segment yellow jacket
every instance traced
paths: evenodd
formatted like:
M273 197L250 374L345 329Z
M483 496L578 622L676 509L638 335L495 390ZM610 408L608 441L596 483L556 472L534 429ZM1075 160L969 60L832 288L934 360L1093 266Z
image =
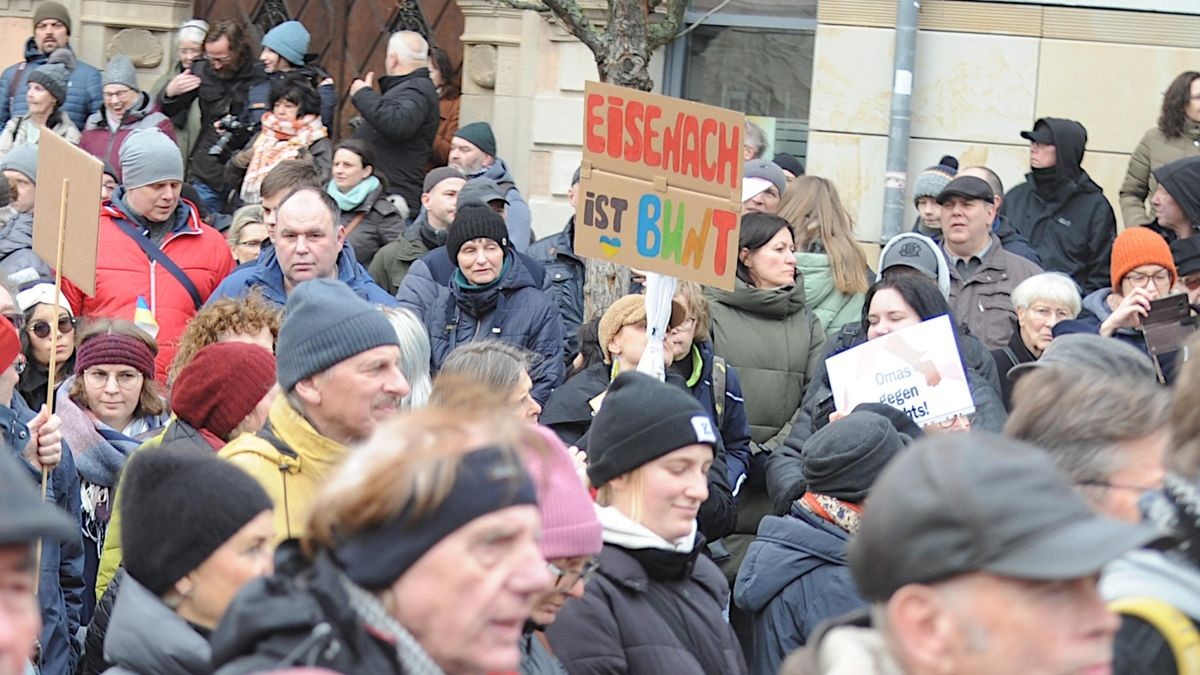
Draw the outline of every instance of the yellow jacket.
M277 542L304 536L308 508L323 482L347 453L346 447L321 435L287 400L285 396L279 395L273 403L263 435L243 434L229 443L218 453L220 457L238 466L254 477L264 488L274 503ZM264 437L269 430L279 442L280 448Z

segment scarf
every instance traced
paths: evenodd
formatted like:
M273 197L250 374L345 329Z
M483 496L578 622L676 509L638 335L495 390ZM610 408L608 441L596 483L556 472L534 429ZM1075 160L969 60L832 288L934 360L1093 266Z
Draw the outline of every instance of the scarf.
M342 211L351 211L360 206L369 195L379 188L381 184L378 178L374 176L369 176L347 192L343 192L332 179L327 187L327 192L334 200Z
M338 575L348 598L348 605L362 621L367 631L395 646L397 659L405 675L444 675L442 670L431 658L408 631L388 613L380 601L372 594L354 583L342 573Z
M824 520L851 534L856 534L860 527L862 509L861 505L851 503L831 496L809 492L798 502L803 508Z
M287 122L279 119L271 112L267 112L262 115L261 124L262 130L254 141L252 156L242 184L241 197L248 204L259 203L261 199L260 190L262 180L271 169L284 160L297 158L314 143L328 136L328 132L318 115L307 115L295 122Z
M1047 167L1043 168L1034 168L1031 172L1035 191L1044 201L1049 202L1053 200L1064 181L1058 176L1058 167Z

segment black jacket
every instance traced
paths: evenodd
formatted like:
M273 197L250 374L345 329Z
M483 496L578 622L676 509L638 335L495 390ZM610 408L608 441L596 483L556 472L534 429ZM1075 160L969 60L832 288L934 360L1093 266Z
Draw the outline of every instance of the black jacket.
M162 110L177 128L186 126L187 116L193 101L199 99L201 126L189 163L190 175L194 182L201 182L225 196L225 164L230 155L210 156L209 151L220 136L213 124L229 113L247 125L256 125L267 108L250 106L250 89L267 78L262 63L251 57L229 80L218 77L207 60L193 65L193 72L202 79L199 88L176 97L167 97L164 88L159 101ZM249 130L235 134L235 140L228 149L231 153L242 149L253 136Z
M1033 355L1025 344L1020 333L1020 328L1015 326L1007 347L991 351L1000 379L1002 397L1006 411L1012 412L1012 397L1015 381L1009 377L1009 371L1017 365L1036 361L1037 357Z
M370 267L373 259L378 251L384 246L396 240L404 233L406 224L394 205L386 198L381 188L371 193L354 209L341 212L341 225L348 227L355 218L362 216L354 229L346 235L346 240L353 248L357 261L365 267Z
M419 68L408 75L380 77L380 93L369 87L361 90L351 99L364 121L355 131L353 137L365 141L376 150L378 170L386 177L390 193L402 195L411 211L416 211L419 207L425 168L431 156L433 143L440 121L438 95L427 68Z
M544 266L551 291L558 305L563 327L564 343L564 358L569 364L578 353L578 330L583 320L584 310L584 296L583 291L586 274L585 263L574 251L573 242L575 219L573 215L563 231L544 238L531 245L527 253L532 258Z
M1043 118L1052 132L1057 154L1057 163L1053 177L1046 179L1047 188L1038 189L1035 184L1035 172L1027 173L1027 182L1015 187L1006 195L1001 207L1001 213L1038 253L1046 270L1064 272L1073 278L1085 294L1109 285L1111 247L1116 235L1116 220L1110 204L1099 187L1081 167L1087 138L1085 128L1076 121L1053 118Z

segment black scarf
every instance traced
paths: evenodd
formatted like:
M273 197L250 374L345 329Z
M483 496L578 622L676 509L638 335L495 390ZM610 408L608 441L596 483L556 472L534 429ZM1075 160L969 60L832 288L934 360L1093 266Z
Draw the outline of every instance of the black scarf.
M1041 168L1033 168L1032 173L1035 192L1045 201L1051 201L1058 193L1065 180L1059 174L1057 167L1045 167Z

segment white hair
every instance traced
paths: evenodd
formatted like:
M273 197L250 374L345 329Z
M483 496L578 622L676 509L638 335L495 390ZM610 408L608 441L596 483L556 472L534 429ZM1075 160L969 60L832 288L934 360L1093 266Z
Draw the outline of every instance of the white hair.
M177 33L177 40L180 42L192 42L198 44L203 44L207 34L207 30L200 27L201 21L189 21L180 28Z
M399 338L400 354L399 368L410 384L410 392L402 401L402 409L414 409L426 407L432 388L430 372L430 356L431 350L427 331L420 319L412 311L402 308L383 308L382 312L388 319Z
M1073 319L1081 312L1081 299L1078 287L1070 277L1060 272L1044 272L1028 278L1016 286L1011 295L1011 301L1014 309L1027 308L1039 301L1054 305L1069 308Z
M397 31L390 36L386 53L395 55L402 60L419 63L428 63L429 46L425 38L418 33L411 31Z

